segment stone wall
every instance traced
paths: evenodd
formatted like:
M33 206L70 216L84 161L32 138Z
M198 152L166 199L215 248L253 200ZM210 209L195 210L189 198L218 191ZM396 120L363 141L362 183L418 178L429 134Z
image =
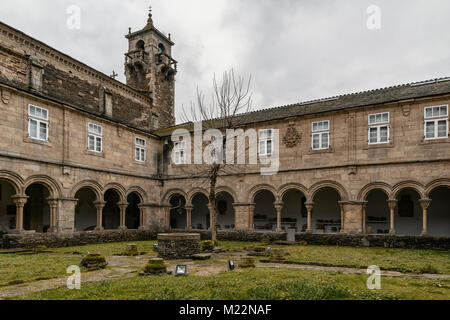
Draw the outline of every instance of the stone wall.
M32 248L37 246L44 245L50 248L75 246L91 244L136 241L145 241L156 240L158 231L140 230L126 230L124 231L78 232L71 234L39 234L3 235L3 248ZM450 250L450 238L419 237L407 236L371 235L364 236L360 235L345 235L331 234L327 235L298 233L296 236L296 241L303 241L310 245L342 246L357 247L379 247L390 248L425 249ZM265 239L269 239L273 242L286 240L286 233L263 232L249 231L218 231L218 240L223 241L257 242ZM200 234L202 240L211 240L211 231L194 230L193 233ZM173 233L185 233L185 231L180 230Z
M3 236L3 248L7 249L20 248L32 248L43 245L52 248L76 246L92 244L121 242L134 241L142 241L155 240L157 236L157 232L144 230L129 230L119 231L113 230L115 231L103 231L81 232L62 234L43 233L25 234L11 234Z

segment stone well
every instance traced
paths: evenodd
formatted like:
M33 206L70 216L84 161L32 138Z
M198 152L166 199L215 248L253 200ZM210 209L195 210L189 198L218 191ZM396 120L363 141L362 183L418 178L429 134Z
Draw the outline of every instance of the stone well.
M166 259L188 259L192 258L192 256L200 253L200 246L201 238L200 234L176 233L172 234L158 234L158 252L160 257Z

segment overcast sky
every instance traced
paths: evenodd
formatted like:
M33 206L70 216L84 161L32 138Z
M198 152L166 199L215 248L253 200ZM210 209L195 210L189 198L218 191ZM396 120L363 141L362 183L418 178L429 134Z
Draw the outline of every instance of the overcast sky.
M177 112L195 98L197 86L208 92L214 74L232 68L242 75L253 75L254 109L276 106L432 78L450 76L450 0L395 0L381 1L369 0L204 0L70 0L0 0L0 20L109 75L114 69L120 76L120 80L124 81L123 71L124 54L128 47L124 36L130 27L135 31L145 26L148 12L148 6L152 4L155 26L165 33L171 33L175 45L173 55L179 62L179 72L176 79L176 102ZM71 4L81 7L81 29L69 30L66 26L68 15L66 11ZM376 4L381 10L381 30L369 30L367 8Z

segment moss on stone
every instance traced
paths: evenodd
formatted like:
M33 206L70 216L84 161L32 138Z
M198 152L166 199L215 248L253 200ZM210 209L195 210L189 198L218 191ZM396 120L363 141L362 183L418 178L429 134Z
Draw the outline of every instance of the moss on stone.
M153 258L155 259L150 259L146 266L144 268L142 275L156 275L163 274L167 273L167 268L164 263L164 260L159 258Z
M107 265L107 263L105 257L99 254L88 254L81 260L80 265L80 266L84 267L90 271L95 270L104 269Z
M242 257L239 266L241 268L255 268L255 259L251 257Z
M214 243L212 241L208 240L204 241L202 241L201 244L201 251L213 251L214 249Z

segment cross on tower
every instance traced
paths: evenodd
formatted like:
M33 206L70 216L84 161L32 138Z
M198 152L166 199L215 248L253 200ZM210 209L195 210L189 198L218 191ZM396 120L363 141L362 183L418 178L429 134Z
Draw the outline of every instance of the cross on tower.
M112 74L109 76L113 79L117 79L115 78L119 75L113 70Z

